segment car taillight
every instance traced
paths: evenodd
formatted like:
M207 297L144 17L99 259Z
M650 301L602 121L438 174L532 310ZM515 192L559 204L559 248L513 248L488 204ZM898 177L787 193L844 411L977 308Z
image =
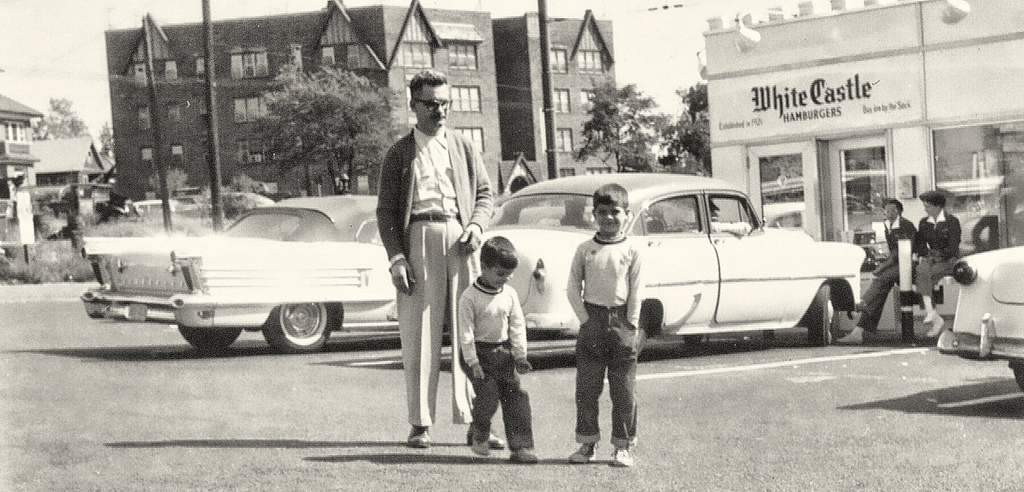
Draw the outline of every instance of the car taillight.
M965 260L961 260L956 262L953 268L952 277L959 283L966 286L971 284L977 279L977 273Z

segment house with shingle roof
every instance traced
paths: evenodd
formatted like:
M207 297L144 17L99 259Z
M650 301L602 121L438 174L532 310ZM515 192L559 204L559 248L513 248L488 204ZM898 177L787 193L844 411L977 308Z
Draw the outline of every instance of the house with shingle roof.
M32 170L33 164L39 160L32 152L32 139L31 120L37 118L42 118L43 114L21 103L0 94L0 199L7 199L11 198L16 183L30 185L34 184Z
M35 165L35 180L37 186L52 186L93 183L103 180L110 175L113 168L113 161L100 153L90 136L67 139L44 140L33 142L33 152L39 160Z

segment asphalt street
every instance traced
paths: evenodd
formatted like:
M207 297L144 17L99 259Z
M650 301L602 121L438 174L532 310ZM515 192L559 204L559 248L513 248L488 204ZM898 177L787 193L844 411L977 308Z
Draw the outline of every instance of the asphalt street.
M403 445L407 430L398 342L392 336L344 335L334 337L323 353L302 355L272 354L258 333L247 333L222 357L204 357L191 350L172 326L89 320L75 298L84 285L0 287L0 327L5 335L0 357L0 490L619 490L931 490L1023 490L1018 451L1024 448L1024 397L1004 362L971 361L939 354L933 347L900 345L897 333L862 347L806 347L802 333L791 331L714 337L703 344L653 343L645 351L639 368L640 434L637 465L632 470L608 467L611 450L605 435L595 465L568 465L565 458L574 450L572 339L531 339L531 361L537 370L523 377L530 393L540 465L510 465L505 452L477 458L464 444L465 426L450 424L449 386L442 377L433 449L416 451ZM608 425L608 398L602 401L602 425Z

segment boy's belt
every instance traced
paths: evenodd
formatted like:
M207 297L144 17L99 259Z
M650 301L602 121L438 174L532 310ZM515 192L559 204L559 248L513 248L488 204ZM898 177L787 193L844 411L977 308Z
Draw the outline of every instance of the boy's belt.
M439 212L428 212L426 213L419 213L410 215L410 223L419 221L438 222L446 222L450 220L458 220L458 214L445 213Z
M608 307L594 304L588 302L584 302L584 305L590 317L598 316L603 319L611 320L620 318L625 319L627 316L627 306L625 305Z

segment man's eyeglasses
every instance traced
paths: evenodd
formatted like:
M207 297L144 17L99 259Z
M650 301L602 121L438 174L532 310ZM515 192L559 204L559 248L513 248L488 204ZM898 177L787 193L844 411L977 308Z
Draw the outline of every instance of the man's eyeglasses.
M427 108L432 110L437 109L445 109L449 106L450 102L449 100L440 100L434 99L430 100L418 99L414 99L414 101L423 104Z

